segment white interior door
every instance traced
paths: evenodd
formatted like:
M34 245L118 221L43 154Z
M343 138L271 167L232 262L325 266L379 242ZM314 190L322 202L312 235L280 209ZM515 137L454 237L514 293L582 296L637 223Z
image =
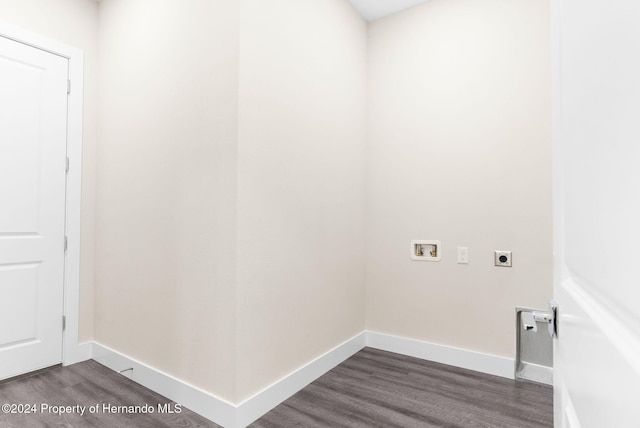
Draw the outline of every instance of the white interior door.
M5 38L0 36L0 380L9 377L56 364L61 362L62 347L65 203L66 136L68 59Z
M556 342L554 360L555 426L565 428L640 427L640 264L638 257L640 229L640 3L636 0L555 0L554 23L554 135L555 297L559 305L559 338Z

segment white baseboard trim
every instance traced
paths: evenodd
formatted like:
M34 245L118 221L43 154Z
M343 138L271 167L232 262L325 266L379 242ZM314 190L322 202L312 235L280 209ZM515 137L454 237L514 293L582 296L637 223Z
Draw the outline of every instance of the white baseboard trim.
M238 427L244 427L251 423L306 386L365 347L366 339L366 333L362 332L322 355L256 394L242 403L238 407Z
M85 342L72 346L68 346L65 342L63 353L63 358L62 365L67 366L88 360L92 358L92 346L93 342Z
M264 389L238 405L231 404L225 400L158 370L96 342L92 343L92 359L118 372L130 368L134 369L123 374L140 384L227 428L244 428L316 379L365 347L366 337L364 332L353 337Z
M136 382L174 401L216 423L225 427L236 428L236 406L216 396L127 356L96 342L93 342L91 358L117 372L133 367L133 371L126 372L126 375Z
M135 370L123 373L134 381L166 397L226 428L243 428L253 422L304 387L367 346L378 349L513 379L514 375L514 359L485 354L376 332L364 331L330 350L239 404L235 405L225 400L96 342L91 343L93 359L115 371L120 371L130 368Z
M366 331L367 340L365 344L369 347L454 366L511 379L514 379L514 363L513 359L477 352L400 337L376 332Z

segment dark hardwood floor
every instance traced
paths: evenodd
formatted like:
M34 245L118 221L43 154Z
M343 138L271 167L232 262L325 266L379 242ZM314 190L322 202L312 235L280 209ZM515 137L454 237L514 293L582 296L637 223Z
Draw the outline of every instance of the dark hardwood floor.
M481 428L533 428L552 427L552 388L538 384L518 382L480 373L369 348L361 351L296 394L252 424L252 428L297 427L392 427L404 428L417 427Z
M367 427L530 428L552 427L552 388L536 384L519 382L369 348L365 348L293 396L251 425L255 428L308 427ZM114 428L135 427L149 428L214 427L218 426L183 407L180 414L158 413L158 405L172 402L93 361L88 361L68 367L56 367L27 376L0 383L0 403L75 406L91 406L104 403L120 406L151 405L157 410L152 414L107 413L103 411L81 415L76 411L60 416L51 413L13 414L0 413L0 428L58 427L73 428L96 427Z

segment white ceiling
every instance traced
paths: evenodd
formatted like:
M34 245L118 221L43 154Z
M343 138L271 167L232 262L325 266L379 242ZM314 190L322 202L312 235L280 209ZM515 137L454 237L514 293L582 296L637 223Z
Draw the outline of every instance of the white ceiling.
M383 17L417 5L425 2L427 0L349 0L353 6L362 16L367 21L372 21Z

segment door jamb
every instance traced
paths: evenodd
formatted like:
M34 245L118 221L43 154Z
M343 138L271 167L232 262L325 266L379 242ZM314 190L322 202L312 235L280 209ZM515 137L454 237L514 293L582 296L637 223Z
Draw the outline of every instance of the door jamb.
M63 342L62 363L68 365L89 359L91 350L89 343L79 343L80 248L81 220L81 197L83 110L83 72L84 56L82 50L57 42L8 23L0 22L0 36L64 57L68 59L68 77L72 83L71 91L68 96L67 113L67 153L70 167L67 175L66 186L65 231L68 245L65 257L63 294L64 292L63 311L66 322L66 327L63 332Z

